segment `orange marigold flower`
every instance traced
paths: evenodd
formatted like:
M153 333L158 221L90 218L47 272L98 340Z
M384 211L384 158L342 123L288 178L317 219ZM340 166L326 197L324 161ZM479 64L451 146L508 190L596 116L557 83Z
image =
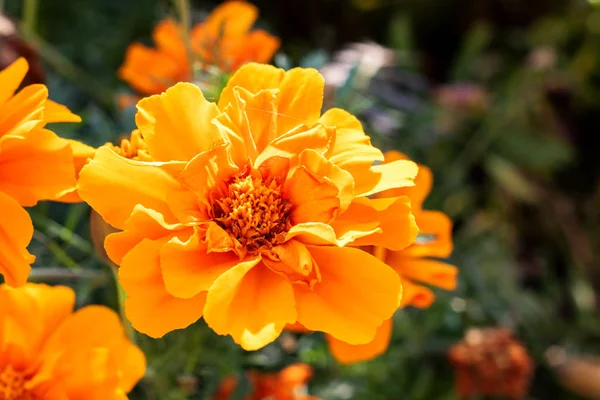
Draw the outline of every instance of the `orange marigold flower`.
M142 352L126 338L120 319L112 310L102 306L87 306L73 313L75 294L72 289L62 286L51 287L46 285L29 283L16 290L0 284L0 332L4 332L0 337L0 400L33 400L37 399L52 400L122 400L145 373L145 358Z
M279 39L262 30L250 30L258 15L258 9L251 4L243 1L227 1L216 8L205 21L194 26L190 33L190 38L193 56L193 63L199 63L203 67L214 66L227 73L237 70L241 65L252 61L264 63L269 62L279 47ZM119 72L120 77L142 94L159 94L177 82L190 81L192 77L189 56L180 28L175 21L169 19L159 22L153 33L153 38L157 47L153 49L138 43L130 44L125 57L125 61Z
M28 214L22 207L35 205L39 200L55 200L74 188L76 184L71 151L68 141L58 137L52 132L44 128L47 123L56 122L77 122L81 119L72 113L65 107L49 100L46 86L39 84L30 85L16 92L28 70L28 65L25 59L21 58L0 72L0 211L0 274L9 285L18 286L25 283L30 271L30 265L35 259L26 249L33 235L33 226Z
M407 196L372 200L368 196L388 189L413 185L418 166L410 161L401 160L374 166L374 161L385 158L379 150L372 147L358 120L343 110L333 109L320 116L324 84L322 76L314 69L293 69L287 72L268 65L251 63L242 67L230 80L217 105L205 100L198 86L181 82L160 95L151 96L139 102L136 123L145 140L151 162L126 159L107 147L98 150L94 159L81 170L78 192L108 223L124 231L107 236L105 247L109 256L120 267L119 278L127 294L126 313L136 329L155 338L187 326L203 316L210 327L219 334L230 335L247 350L258 349L275 340L287 324L297 322L314 331L322 331L350 344L363 344L372 340L379 325L391 316L400 303L400 279L394 270L367 252L349 246L375 245L398 251L414 242L418 232Z
M393 268L401 278L403 293L401 307L409 305L421 308L429 308L435 297L431 290L417 282L423 283L447 290L454 290L456 286L457 267L430 258L430 257L445 258L452 253L452 223L446 215L437 211L422 210L422 205L432 187L432 172L425 166L419 164L419 171L415 180L415 186L393 189L379 193L375 196L381 199L408 196L411 201L412 211L419 229L419 238L411 246L399 251L389 250L379 246L372 246L367 250ZM363 345L350 345L327 334L327 338L333 355L340 363L351 363L370 360L382 354L387 350L391 337L393 323L391 319L386 321L378 328L376 336L370 343ZM407 159L404 155L395 151L385 153L386 163ZM296 324L287 327L290 331L307 332L303 326Z
M243 400L261 400L265 399L280 400L318 400L318 398L306 394L306 385L312 375L312 371L311 367L305 364L297 363L289 366L277 373L271 374L262 374L255 371L250 371L247 375L252 387L251 393L245 396ZM214 400L229 400L237 387L237 378L232 375L223 381L217 391Z
M466 334L464 340L452 347L448 355L456 373L456 388L459 396L468 399L478 396L493 396L504 397L516 400L521 400L527 397L530 380L533 372L533 363L525 347L508 330L501 328L489 328L485 329L470 329Z

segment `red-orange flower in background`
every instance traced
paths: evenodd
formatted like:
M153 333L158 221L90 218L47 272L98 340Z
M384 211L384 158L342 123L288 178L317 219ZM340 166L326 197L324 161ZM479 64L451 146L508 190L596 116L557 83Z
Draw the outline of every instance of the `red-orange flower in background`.
M250 371L247 375L251 385L250 393L243 398L245 400L262 400L266 399L277 400L318 400L318 398L306 394L306 385L312 375L312 370L309 365L297 363L289 366L276 373L261 373L254 371ZM238 381L236 377L228 377L220 385L213 400L229 400L236 389Z
M194 26L190 33L190 42L193 59L190 61L185 42L182 37L182 31L175 21L169 19L159 23L152 34L157 49L149 48L137 42L129 46L125 57L125 61L119 71L120 77L141 93L146 95L161 93L177 82L192 80L191 65L196 63L203 68L214 66L227 73L237 70L241 65L252 61L264 63L269 62L279 47L279 39L262 30L250 30L258 15L258 9L251 4L243 1L227 1L216 8L205 21Z
M124 231L107 236L105 247L112 260L120 266L119 278L127 294L126 313L136 329L155 338L187 326L203 316L214 332L231 336L246 349L258 349L275 340L287 324L297 322L314 331L322 331L353 345L371 342L377 329L399 306L401 291L399 274L372 255L353 246L375 245L399 251L415 241L417 229L407 196L372 200L369 196L388 189L413 185L418 166L406 159L374 166L374 161L383 159L383 154L371 145L358 120L341 109L331 109L321 116L324 82L317 70L296 68L287 72L271 66L251 63L242 67L229 82L217 104L206 101L197 85L181 82L163 93L139 101L136 122L152 162L125 159L109 148L100 148L91 162L82 169L77 191L109 224Z
M65 107L49 100L46 86L39 84L30 85L16 92L28 70L28 64L22 57L0 73L0 211L0 274L4 276L5 282L12 286L17 286L25 283L30 271L30 265L35 259L26 249L33 235L33 227L29 216L22 206L32 206L41 200L56 200L69 191L74 189L76 184L71 148L68 141L60 138L50 131L44 128L47 123L56 122L77 122L81 119L72 113Z
M432 187L432 173L425 165L419 165L419 171L415 181L415 186L393 189L380 193L376 196L381 199L407 195L411 200L412 211L419 229L417 241L405 249L398 251L391 251L381 247L372 246L369 251L394 269L400 276L403 288L401 307L409 305L421 308L428 308L434 300L433 291L419 283L423 283L446 290L454 290L456 286L457 269L453 266L429 257L446 258L452 253L452 223L446 215L437 211L422 210L422 205ZM384 322L378 329L375 338L369 344L352 346L327 334L327 338L333 355L341 363L351 363L370 360L385 352L390 342L393 324L391 319ZM394 150L385 154L386 163L407 159L404 155ZM307 330L297 324L288 329L302 332Z
M112 310L102 306L87 306L73 313L75 294L72 289L62 286L51 287L46 285L29 283L16 290L0 284L0 378L0 398L4 400L122 400L145 373L145 358L142 352L126 338L120 319Z

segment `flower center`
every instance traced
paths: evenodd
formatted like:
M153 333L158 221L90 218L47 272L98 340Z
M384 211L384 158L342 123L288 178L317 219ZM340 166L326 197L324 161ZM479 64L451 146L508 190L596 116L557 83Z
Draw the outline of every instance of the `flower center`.
M9 365L0 371L0 400L32 400L34 399L31 393L25 388L26 376L22 373L15 370Z
M274 179L265 184L262 179L249 175L244 177L235 177L227 186L225 190L221 190L221 196L216 196L212 208L214 220L244 247L247 254L255 254L266 251L283 242L287 233L291 227L290 217L291 205L282 195L280 183Z
M105 143L110 147L118 154L123 157L134 160L143 161L152 161L152 160L147 150L147 145L141 134L138 130L134 130L131 134L130 139L122 139L119 146L115 145L111 143Z

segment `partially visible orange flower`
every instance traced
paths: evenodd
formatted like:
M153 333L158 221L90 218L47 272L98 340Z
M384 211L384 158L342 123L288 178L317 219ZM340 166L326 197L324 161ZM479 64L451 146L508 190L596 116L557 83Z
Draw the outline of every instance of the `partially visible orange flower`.
M521 400L527 397L530 381L533 371L533 363L524 345L514 338L510 331L502 328L488 328L486 329L470 329L466 334L464 340L452 347L448 354L450 361L455 368L456 378L456 390L461 398L468 399L479 396L495 396L517 400Z
M46 285L29 283L16 290L0 284L0 387L0 400L123 400L145 373L145 358L142 352L126 338L120 319L112 310L102 306L88 306L73 312L75 294L72 289L62 286L51 287Z
M244 400L262 400L266 399L277 400L320 400L307 394L306 385L312 375L312 370L310 366L298 363L289 366L277 373L271 374L264 374L253 371L248 372L248 378L251 384L252 388L250 393L244 397ZM225 379L221 384L212 400L229 400L236 389L237 383L237 378L232 376Z
M183 32L176 22L170 19L161 21L154 30L153 38L157 47L153 49L138 43L130 44L125 57L125 61L119 71L120 77L142 94L159 94L177 82L191 81L191 65L196 63L203 68L213 66L226 73L231 73L244 64L251 61L265 63L270 61L279 47L279 39L262 30L250 30L259 13L256 7L244 1L227 1L216 8L205 21L194 26L190 33L191 48L193 60L189 59L188 50L182 36Z
M412 186L418 167L410 161L400 160L378 166L373 163L384 159L382 152L373 147L357 119L342 109L332 109L321 115L324 82L317 70L296 68L286 72L271 66L251 63L238 70L222 93L218 104L207 102L198 86L181 82L160 95L140 100L135 121L145 141L150 161L126 159L107 147L100 148L91 162L82 169L77 191L108 223L123 231L108 236L104 245L110 257L119 266L119 279L127 294L126 312L135 329L154 337L186 327L203 316L215 333L229 335L246 350L258 349L275 340L287 324L298 322L312 330L326 332L347 343L362 344L372 341L378 326L390 317L400 304L400 279L394 270L358 246L375 245L399 251L415 241L417 231L408 196L372 200L369 196L393 188Z
M47 123L56 122L79 122L80 118L72 113L65 107L49 100L46 86L39 84L31 85L17 91L28 70L26 59L20 58L4 70L0 71L0 262L0 274L4 276L5 282L14 287L25 283L31 269L30 265L35 259L26 249L33 235L33 227L29 215L22 207L35 205L39 200L56 200L76 186L71 149L68 141L60 138L50 131L44 128Z
M422 210L422 205L432 187L432 173L425 165L419 165L419 171L415 180L415 186L389 190L379 193L377 197L383 199L405 195L410 198L412 211L419 229L419 237L411 246L399 251L391 251L381 247L371 247L367 250L393 268L401 278L403 290L401 307L409 305L421 308L428 308L434 300L434 293L422 283L447 290L454 290L456 286L457 267L430 258L446 258L452 253L452 223L446 215L437 211ZM332 354L340 363L351 363L370 360L385 352L390 342L393 324L391 319L384 322L378 329L374 340L364 345L351 345L327 335ZM407 158L396 150L385 153L385 159L387 163ZM297 332L306 332L305 328L297 324L287 328Z

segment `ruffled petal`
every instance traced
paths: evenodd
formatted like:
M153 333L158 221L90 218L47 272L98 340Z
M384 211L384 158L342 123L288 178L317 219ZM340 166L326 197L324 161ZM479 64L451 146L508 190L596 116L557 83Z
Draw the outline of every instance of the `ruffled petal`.
M253 5L244 1L234 1L226 1L214 9L203 24L202 29L208 34L215 36L220 35L225 36L245 34L251 28L258 16L258 9Z
M156 44L158 49L171 56L175 60L187 61L188 56L186 47L182 36L183 32L182 27L178 26L176 22L172 19L166 19L159 22L154 29L152 36L154 41Z
M415 217L419 230L419 236L414 244L403 250L404 256L419 257L431 257L446 258L450 256L453 250L452 235L452 222L445 214L435 211L423 211L415 213Z
M387 319L382 325L378 327L375 337L371 342L361 345L352 345L336 339L329 335L326 336L331 352L335 359L342 364L349 364L371 360L383 354L387 349L391 339L393 324L392 319Z
M0 185L5 193L16 199L22 206L33 206L40 200L53 200L76 187L75 172L72 159L72 153L68 141L60 138L50 131L42 129L34 129L25 136L17 136L7 135L0 138Z
M374 223L378 224L379 230L367 236L357 238L352 245L359 246L375 245L394 250L400 250L405 248L415 241L419 231L414 217L411 213L410 202L406 196L395 198L378 199L360 198L355 199L345 213L336 219L332 224L338 236L353 230L362 230L369 231L373 229Z
M125 302L126 314L135 329L151 337L158 338L173 330L185 328L202 317L204 307L206 300L206 291L188 299L182 299L172 296L166 291L160 264L160 249L170 238L164 238L159 240L153 240L145 239L124 256L119 271L119 279L128 297Z
M74 164L76 180L78 181L81 170L91 159L93 159L97 149L75 140L67 139L71 148L73 156L73 164ZM58 201L68 203L82 202L83 201L79 196L75 186L73 189L67 192L55 200Z
M280 136L300 125L313 126L319 119L323 102L324 84L324 80L322 76L316 69L308 68L295 68L286 72L280 86L278 110L277 131L277 136Z
M400 160L389 163L372 166L370 169L359 176L355 177L355 196L370 196L391 189L415 186L414 180L418 172L418 167L414 162L406 160Z
M217 333L221 335L231 335L235 342L239 344L246 350L257 350L274 341L282 331L286 324L296 322L296 312L292 287L287 279L275 273L261 263L259 257L241 262L223 274L215 281L208 294L205 310L205 319L208 325Z
M152 159L158 161L189 161L198 154L210 150L215 146L224 142L218 129L211 121L221 113L215 104L207 101L199 88L191 83L181 82L168 89L163 94L151 96L143 99L137 105L136 123L146 142Z
M311 290L308 286L297 285L294 287L298 316L297 321L308 329L327 333L338 339L350 344L366 344L374 339L377 329L385 320L390 318L399 306L402 289L398 275L389 267L365 251L354 248L344 248L313 246L308 247L320 270L322 281Z
M154 210L160 213L169 224L177 221L170 208L168 194L183 190L182 186L170 175L157 165L127 159L118 155L108 147L101 147L97 152L95 157L81 171L77 188L79 195L99 213L107 223L119 229L123 229L135 206L139 203L146 208Z
M32 238L34 229L28 213L13 199L0 191L0 205L3 215L0 221L0 274L4 276L4 281L9 285L14 287L22 285L26 282L31 269L30 264L34 262L35 257L28 252L27 247Z
M162 272L166 290L172 295L181 298L190 298L201 292L209 290L215 280L224 273L239 264L239 259L233 252L217 253L209 253L206 244L201 241L201 233L197 230L188 240L184 241L174 238L163 247L160 253Z
M404 195L408 195L411 199L413 209L418 210L422 208L423 203L430 192L433 184L433 175L430 169L424 165L418 164L418 173L414 180L415 186L392 189L379 193L377 197L395 197ZM385 162L389 163L400 160L408 160L407 156L400 152L391 150L385 153Z
M249 63L240 67L229 80L226 86L222 92L219 99L218 106L221 110L225 110L226 106L236 103L236 97L234 93L234 88L238 87L242 87L249 92L255 94L263 90L274 89L278 89L285 75L285 71L270 65L255 63Z
M435 299L434 293L428 288L424 286L416 284L408 279L402 279L403 293L402 300L400 306L401 307L411 306L423 309L430 307Z

